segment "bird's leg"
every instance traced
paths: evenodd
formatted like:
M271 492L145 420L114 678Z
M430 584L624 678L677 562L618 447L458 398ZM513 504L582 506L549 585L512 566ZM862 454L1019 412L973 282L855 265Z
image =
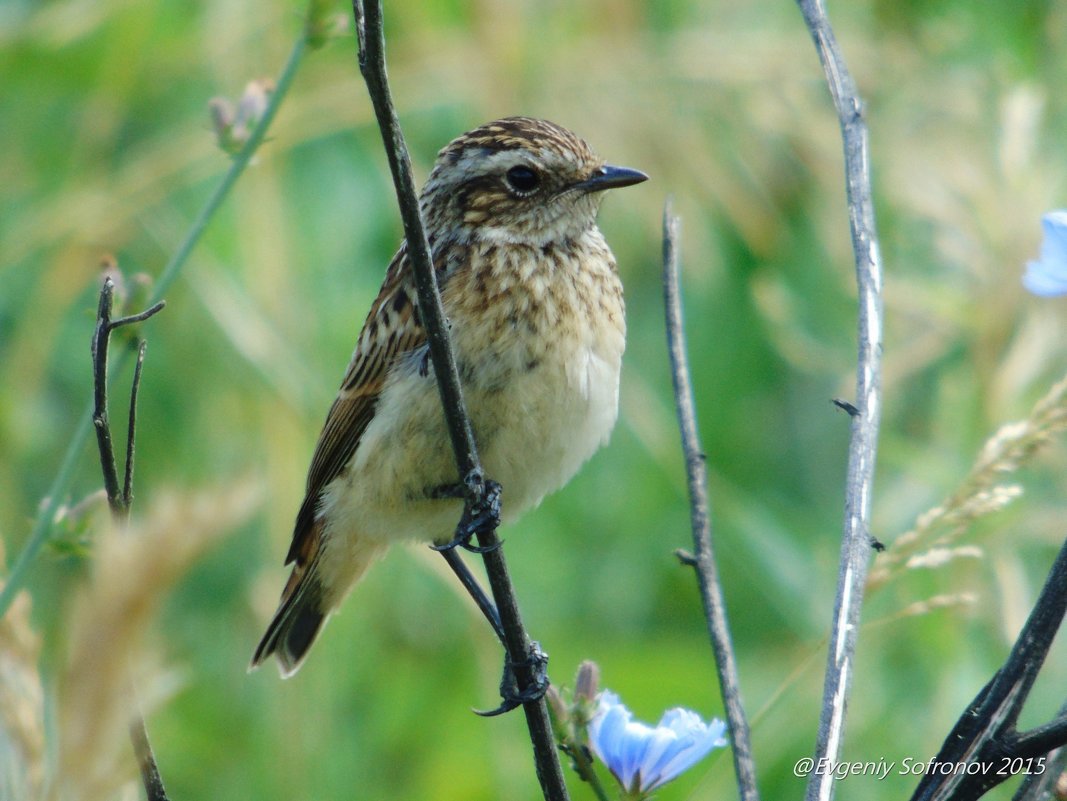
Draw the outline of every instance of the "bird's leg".
M501 643L505 643L503 629L496 607L488 597L466 565L461 556L453 548L445 549L437 548L492 627Z
M502 702L497 708L487 711L476 711L480 716L496 716L512 710L527 702L538 700L546 691L549 685L547 670L548 657L541 649L539 643L533 641L525 658L518 664L506 658L500 688ZM497 610L466 565L459 553L453 548L440 551L448 564L475 602L491 626L506 651L506 641ZM531 681L525 690L519 690L515 667L525 667L530 671Z
M455 547L459 546L476 553L484 553L496 550L501 544L499 540L485 548L472 545L470 541L474 536L486 532L493 533L499 524L501 487L497 482L484 479L479 473L467 476L462 485L446 485L434 489L430 497L462 499L466 501L463 515L450 542L430 546L439 551L489 622L507 653L508 645L498 611L469 570ZM522 659L515 661L506 656L500 685L501 703L497 708L487 711L476 711L480 716L495 716L508 712L526 703L540 699L548 689L550 683L547 674L548 658L537 642L530 642ZM526 673L525 687L520 689L516 669Z
M433 549L443 552L453 549L458 546L475 553L484 553L495 550L501 546L499 541L487 547L474 546L471 541L480 533L495 531L500 522L500 508L501 486L496 482L488 479L480 480L482 488L480 493L474 492L468 484L444 485L432 490L431 497L441 499L445 498L466 499L463 514L452 539L445 543L431 545Z

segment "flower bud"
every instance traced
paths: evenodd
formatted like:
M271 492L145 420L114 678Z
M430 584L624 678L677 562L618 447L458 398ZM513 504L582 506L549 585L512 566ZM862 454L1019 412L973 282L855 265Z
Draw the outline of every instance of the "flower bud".
M229 155L236 155L246 143L254 129L267 110L275 84L269 79L256 79L247 84L235 110L232 103L225 98L217 97L209 101L209 109L218 146Z
M594 661L587 660L580 663L577 673L575 685L575 702L591 702L595 701L598 691L600 672L598 665Z
M570 709L555 685L550 685L545 696L551 715L552 726L557 740L563 743L570 735Z
M322 47L331 39L346 32L347 20L351 19L351 14L342 14L334 13L335 3L331 0L312 0L309 7L305 23L305 39L309 47L316 49Z

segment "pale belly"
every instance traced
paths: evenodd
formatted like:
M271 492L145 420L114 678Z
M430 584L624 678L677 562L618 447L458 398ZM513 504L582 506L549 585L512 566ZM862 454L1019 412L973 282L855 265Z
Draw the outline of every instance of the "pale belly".
M626 341L621 287L605 244L595 229L587 233L581 250L556 259L517 259L497 281L492 298L482 296L477 268L451 278L442 294L466 403L485 475L502 485L502 519L509 522L564 485L609 436L617 417L620 365ZM433 371L421 352L414 352L392 368L370 421L346 470L325 489L318 513L325 522L320 569L325 587L340 595L390 543L403 540L450 541L462 513L462 501L435 497L435 490L458 483L459 476Z
M485 474L502 485L502 517L511 521L565 484L592 454L607 441L617 416L621 342L617 354L603 354L585 346L570 349L488 387L466 383L465 396ZM435 488L458 483L458 473L432 371L424 377L415 369L389 382L347 473L328 487L323 510L331 521L329 539L353 536L384 542L411 539L428 541L450 539L461 512L461 502L429 498Z

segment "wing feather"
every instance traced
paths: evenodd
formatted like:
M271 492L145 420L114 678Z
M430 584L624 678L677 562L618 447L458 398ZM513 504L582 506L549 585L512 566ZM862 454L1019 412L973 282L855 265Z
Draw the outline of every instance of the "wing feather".
M420 347L427 339L418 319L406 250L403 245L391 263L379 294L371 308L336 398L331 406L317 444L309 470L305 497L297 516L292 543L285 564L296 562L298 566L306 565L318 551L321 527L314 524L321 493L330 482L340 475L355 451L371 419L391 366L397 359Z

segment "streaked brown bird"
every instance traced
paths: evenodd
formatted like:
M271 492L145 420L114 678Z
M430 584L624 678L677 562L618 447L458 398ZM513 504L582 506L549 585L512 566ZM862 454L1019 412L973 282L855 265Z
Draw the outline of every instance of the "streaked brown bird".
M552 122L524 117L496 120L458 137L442 150L419 199L469 414L486 474L503 486L503 521L513 519L565 484L609 436L617 417L620 366L625 344L624 302L616 262L595 221L603 191L647 180L640 171L606 165L581 138ZM440 487L456 483L456 467L416 302L416 292L405 242L393 258L379 294L371 308L314 453L286 564L294 564L278 609L252 658L252 668L276 654L283 677L296 672L324 623L364 572L394 542L408 540L449 542L462 512L462 500L441 497Z

